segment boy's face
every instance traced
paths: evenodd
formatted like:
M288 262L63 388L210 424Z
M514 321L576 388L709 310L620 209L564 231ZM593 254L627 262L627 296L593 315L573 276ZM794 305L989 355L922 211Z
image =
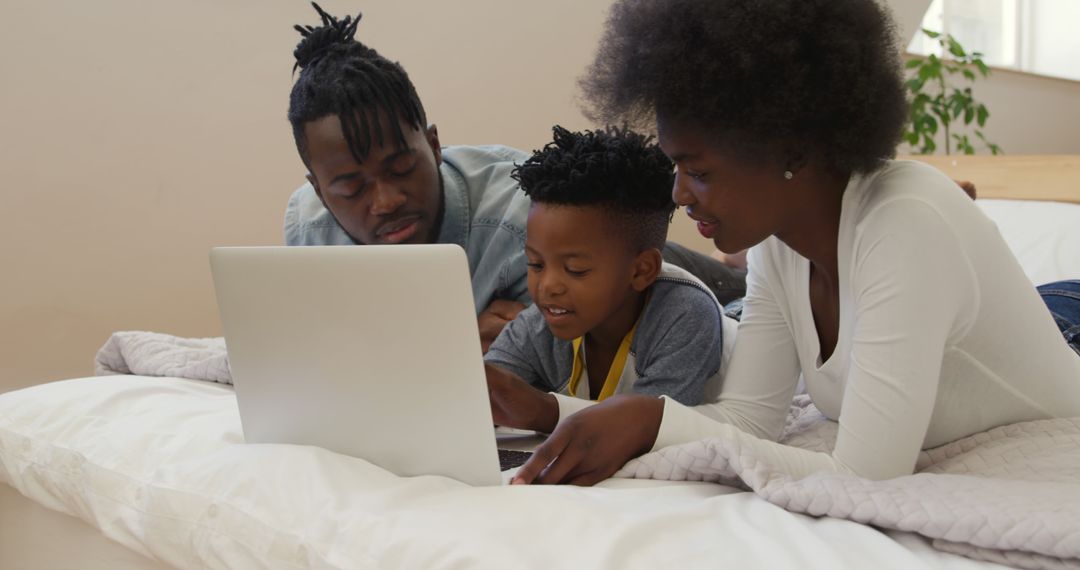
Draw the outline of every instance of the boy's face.
M382 113L380 120L384 145L380 146L373 140L369 153L363 162L356 162L343 135L339 117L332 114L304 125L310 172L308 178L323 204L352 239L362 244L431 243L437 239L441 220L442 186L440 174L441 152L436 129L433 125L425 130L415 130L403 120L400 125L405 139L405 147L399 147L386 115Z
M647 288L655 277L642 281L637 256L632 252L621 232L616 231L609 216L599 206L579 206L553 205L534 202L530 208L527 224L526 254L528 259L528 285L531 296L545 318L552 333L560 339L569 340L591 333L603 332L607 327L629 326L635 319L637 293Z

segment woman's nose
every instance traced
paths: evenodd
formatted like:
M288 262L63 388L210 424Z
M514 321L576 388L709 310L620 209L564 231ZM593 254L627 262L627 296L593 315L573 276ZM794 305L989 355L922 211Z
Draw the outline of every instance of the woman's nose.
M690 205L694 203L693 196L691 192L685 187L684 178L677 170L672 190L672 200L678 207L682 207Z

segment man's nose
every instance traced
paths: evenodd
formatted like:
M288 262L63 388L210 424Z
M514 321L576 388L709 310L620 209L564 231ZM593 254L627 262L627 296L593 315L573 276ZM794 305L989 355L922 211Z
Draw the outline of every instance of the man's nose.
M394 185L380 181L376 181L373 189L373 199L370 210L372 215L385 215L393 213L404 205L407 200L405 193L399 188Z

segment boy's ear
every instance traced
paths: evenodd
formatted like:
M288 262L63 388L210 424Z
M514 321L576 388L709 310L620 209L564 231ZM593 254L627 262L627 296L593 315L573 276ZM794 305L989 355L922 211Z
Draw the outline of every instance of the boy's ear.
M314 175L309 172L306 176L306 178L313 188L317 196L322 203L324 207L327 207L321 191L321 189Z
M655 248L649 248L636 255L634 262L634 272L631 282L633 289L639 292L644 291L654 283L658 277L660 273L663 260L660 250Z

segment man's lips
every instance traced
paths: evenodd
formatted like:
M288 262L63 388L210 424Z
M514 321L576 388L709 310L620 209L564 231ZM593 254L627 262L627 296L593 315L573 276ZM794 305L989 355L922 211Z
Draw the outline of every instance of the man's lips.
M380 243L393 244L400 243L411 238L417 233L419 225L419 216L408 216L408 217L390 222L381 227L376 233L376 237Z

